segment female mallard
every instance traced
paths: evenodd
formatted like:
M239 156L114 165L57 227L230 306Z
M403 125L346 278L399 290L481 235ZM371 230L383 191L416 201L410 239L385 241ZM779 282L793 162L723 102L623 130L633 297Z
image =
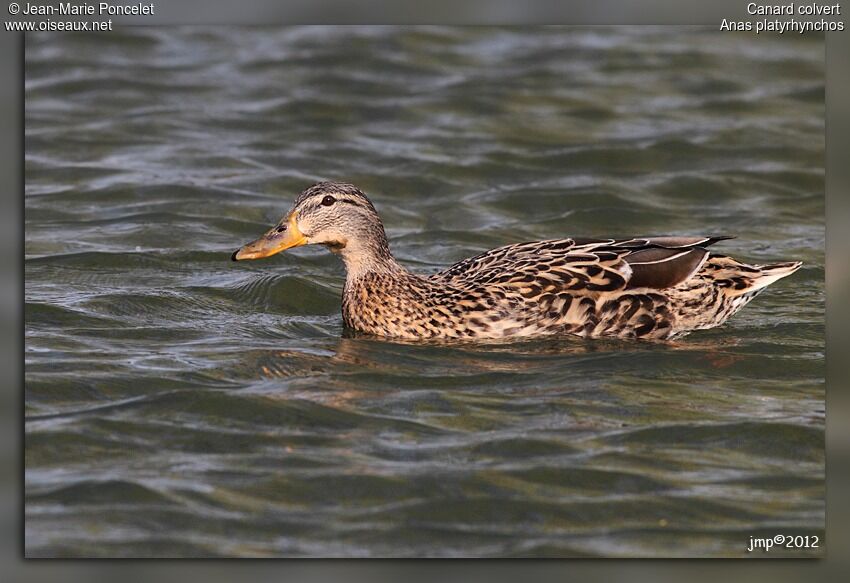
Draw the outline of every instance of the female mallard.
M520 243L497 248L460 262L432 276L411 274L392 257L380 217L364 193L349 183L320 182L302 192L285 218L260 238L240 248L231 256L234 261L267 257L287 249L306 244L321 244L342 256L347 272L342 301L343 322L349 327L369 334L410 339L437 338L489 339L550 334L662 339L721 324L770 284L798 270L800 261L763 265L747 265L722 255L711 254L705 248L728 237L663 237L626 239L562 239Z

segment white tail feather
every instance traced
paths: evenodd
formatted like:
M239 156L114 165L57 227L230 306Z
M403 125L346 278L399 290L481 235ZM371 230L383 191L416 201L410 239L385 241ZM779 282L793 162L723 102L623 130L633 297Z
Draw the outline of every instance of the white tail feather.
M777 264L763 265L755 266L763 272L754 278L753 284L744 291L744 293L751 293L762 289L781 279L794 273L802 266L802 261Z

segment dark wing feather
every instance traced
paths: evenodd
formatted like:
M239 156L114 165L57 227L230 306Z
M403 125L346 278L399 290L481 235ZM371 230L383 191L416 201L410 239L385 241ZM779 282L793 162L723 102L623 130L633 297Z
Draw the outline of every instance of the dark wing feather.
M699 247L687 249L669 249L657 247L643 249L630 254L625 258L632 270L632 276L628 283L628 288L637 288L644 287L658 289L673 287L685 281L694 275L704 263L709 254L707 250Z
M663 237L654 237L647 239L651 245L667 248L679 248L708 247L720 241L732 239L735 237L719 235L717 236L695 237L669 236Z
M658 289L675 286L693 276L708 257L707 246L730 237L722 236L700 237L680 237L673 236L624 239L565 239L520 243L491 250L460 262L433 276L434 280L463 285L497 285L516 289L526 297L563 291L581 292L612 291L644 287Z
M629 239L574 239L577 247L591 247L599 249L607 247L636 250L652 247L658 247L670 249L681 249L697 247L708 247L720 241L735 238L730 236L717 235L719 236L689 237L679 236L637 237Z
M613 240L609 243L600 242L604 240L576 240L576 250L590 248L595 253L627 250L627 254L623 256L633 271L627 286L630 289L642 287L657 289L663 289L676 286L693 276L702 266L709 254L705 248L720 241L734 238L729 236L717 235L700 237L669 236L655 237L639 237L623 240Z

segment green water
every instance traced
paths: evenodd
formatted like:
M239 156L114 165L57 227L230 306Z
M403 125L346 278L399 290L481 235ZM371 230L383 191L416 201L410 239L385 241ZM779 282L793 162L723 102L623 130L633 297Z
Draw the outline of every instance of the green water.
M137 28L111 33L26 36L26 211L25 546L27 556L746 556L750 536L824 535L824 49L822 37L729 34L690 28ZM427 273L499 244L552 237L731 233L717 250L753 262L803 260L803 269L768 290L725 326L667 344L551 339L502 344L441 346L350 337L342 328L338 302L344 276L339 260L322 249L305 248L258 262L232 263L229 253L277 221L300 190L318 179L350 180L368 192L385 221L393 252L409 268ZM772 550L767 557L821 555L820 549Z

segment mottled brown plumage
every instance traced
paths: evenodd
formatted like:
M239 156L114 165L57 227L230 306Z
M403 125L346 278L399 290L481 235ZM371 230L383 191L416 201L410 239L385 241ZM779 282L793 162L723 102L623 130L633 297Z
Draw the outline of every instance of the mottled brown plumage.
M294 246L318 243L341 255L348 271L342 299L343 320L348 327L374 335L412 339L440 338L489 339L559 334L663 339L721 324L770 284L798 270L800 262L748 266L724 255L711 254L706 247L730 237L663 237L620 239L561 239L520 243L497 248L460 262L432 276L412 274L392 257L380 219L373 205L360 190L349 184L324 182L308 188L298 198L287 216L263 237L239 249L232 257L236 260L265 257Z

